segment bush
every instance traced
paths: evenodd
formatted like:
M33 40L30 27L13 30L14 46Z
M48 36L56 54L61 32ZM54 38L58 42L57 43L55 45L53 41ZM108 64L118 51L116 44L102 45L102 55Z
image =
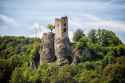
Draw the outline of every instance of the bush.
M124 83L125 81L125 63L124 65L125 61L124 63L125 57L120 57L118 58L117 58L115 63L114 64L110 64L105 67L103 71L103 75L105 81L106 79L108 82L109 83Z
M93 82L98 79L99 79L98 75L95 71L91 70L90 71L86 70L86 71L80 73L75 76L75 79L78 80L79 83L93 83L90 81L94 81ZM95 81L95 83L96 83L96 82Z

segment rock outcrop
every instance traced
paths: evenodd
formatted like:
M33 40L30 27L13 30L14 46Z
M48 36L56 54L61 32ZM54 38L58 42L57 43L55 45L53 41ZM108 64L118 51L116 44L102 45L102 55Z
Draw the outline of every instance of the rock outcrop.
M41 59L41 63L44 62L51 62L55 60L56 59L57 59L57 63L60 65L68 64L71 63L72 57L71 58L72 53L71 52L70 43L68 35L68 19L67 17L63 17L59 19L55 19L55 33L49 32L50 33L45 33L43 34L42 43Z
M80 49L76 48L73 50L73 59L72 64L76 64L80 62Z
M40 59L41 62L39 63L46 62L48 63L54 61L56 57L55 56L54 42L54 33L50 32L48 33L44 33L43 35L42 42L41 55L41 61Z

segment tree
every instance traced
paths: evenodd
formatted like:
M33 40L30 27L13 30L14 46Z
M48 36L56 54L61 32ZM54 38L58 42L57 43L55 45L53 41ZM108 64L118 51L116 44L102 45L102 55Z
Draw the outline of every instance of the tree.
M108 83L125 83L125 64L124 66L125 62L125 57L123 56L119 57L114 59L114 63L110 64L109 64L104 68L103 73L103 79L108 81Z
M97 36L96 37L98 41L98 43L102 46L114 46L122 44L121 40L117 37L115 33L111 31L103 29L98 29L97 32Z
M104 80L107 80L108 82L109 83L125 83L125 66L122 64L111 64L107 65L104 69L103 74Z
M84 36L83 36L76 42L75 43L75 47L78 48L83 49L83 48L88 46L88 38Z
M97 43L96 32L96 31L97 30L93 29L89 31L91 32L88 33L88 37L91 42L93 43Z
M75 42L80 40L80 38L83 38L81 37L86 35L82 32L84 31L80 29L77 29L75 33L74 31L73 40L74 42L75 40Z
M54 25L50 24L48 24L48 29L52 32L55 27Z

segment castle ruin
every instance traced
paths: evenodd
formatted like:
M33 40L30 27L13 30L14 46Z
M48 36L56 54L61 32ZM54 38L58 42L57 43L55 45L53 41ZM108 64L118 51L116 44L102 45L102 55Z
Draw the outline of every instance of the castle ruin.
M55 29L55 33L52 32L46 33L43 34L42 42L43 40L42 45L41 60L41 64L43 61L43 59L47 61L47 62L51 62L55 60L55 56L56 57L56 61L57 61L59 65L68 64L70 63L71 57L71 52L70 43L68 35L68 17L66 16L64 17L59 18L61 19L57 18L55 20L55 25L54 23Z

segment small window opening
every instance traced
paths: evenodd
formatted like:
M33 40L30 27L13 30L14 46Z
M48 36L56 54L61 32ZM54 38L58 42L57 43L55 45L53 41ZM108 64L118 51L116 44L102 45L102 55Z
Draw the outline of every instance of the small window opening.
M66 28L64 28L64 32L66 32Z
M66 26L66 23L64 23L64 26Z

